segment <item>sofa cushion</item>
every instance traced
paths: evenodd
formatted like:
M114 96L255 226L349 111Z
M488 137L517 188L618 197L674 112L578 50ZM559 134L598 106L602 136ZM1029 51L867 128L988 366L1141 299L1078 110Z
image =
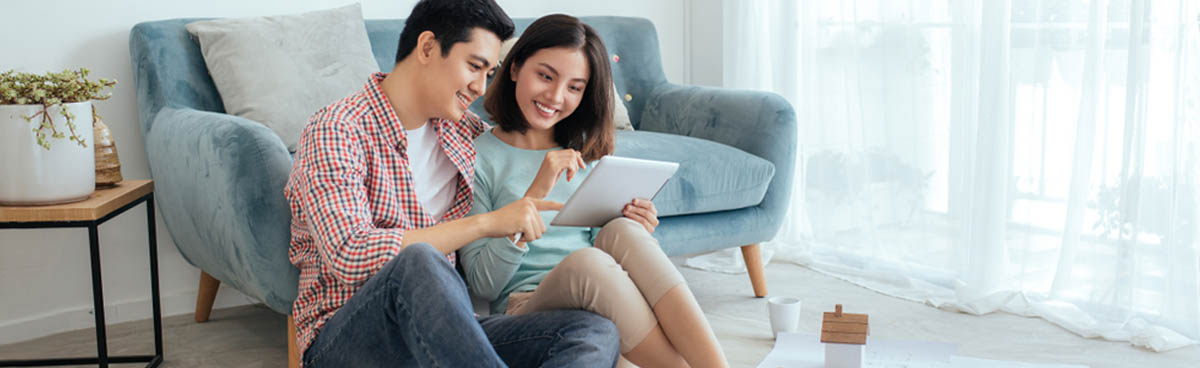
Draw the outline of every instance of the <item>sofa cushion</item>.
M311 115L321 108L361 88L370 74L379 71L373 55L359 4L339 8L291 15L214 20L190 23L186 27L187 31L198 39L205 62L227 113L259 122L272 129L293 152L301 132Z
M761 202L775 171L775 167L771 162L727 145L706 140L677 135L643 131L617 131L615 155L619 156L677 162L681 164L679 169L654 199L660 217L710 212L742 208L756 205Z

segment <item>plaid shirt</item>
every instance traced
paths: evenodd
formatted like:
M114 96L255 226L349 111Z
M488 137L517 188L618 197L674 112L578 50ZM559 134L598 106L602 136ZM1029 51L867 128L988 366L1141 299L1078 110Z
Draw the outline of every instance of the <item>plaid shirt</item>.
M368 279L401 251L405 230L432 226L440 222L429 215L418 202L406 152L406 132L380 86L386 73L375 73L362 90L316 112L303 131L290 176L284 191L292 210L290 260L300 270L299 295L293 306L299 350L305 351L326 321L334 315ZM469 111L460 122L438 119L428 121L438 134L443 149L459 172L457 191L453 204L441 221L457 219L467 214L471 206L475 155L473 139L490 127ZM455 256L451 254L447 257L452 264Z

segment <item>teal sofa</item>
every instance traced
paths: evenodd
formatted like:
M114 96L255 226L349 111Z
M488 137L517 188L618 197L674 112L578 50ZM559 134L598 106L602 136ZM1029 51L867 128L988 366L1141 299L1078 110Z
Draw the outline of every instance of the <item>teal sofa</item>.
M298 271L288 262L290 208L282 193L293 159L275 133L257 122L226 114L197 44L184 29L185 24L200 19L174 19L136 24L130 35L130 52L135 75L140 125L160 213L177 247L186 260L204 272L196 319L205 320L218 283L228 284L279 312L288 315L297 293ZM781 96L763 92L680 85L668 82L662 69L655 27L646 19L621 17L584 17L604 38L610 53L620 56L613 66L614 80L636 131L617 133L616 155L681 162L680 170L655 200L662 219L655 235L668 255L682 255L740 246L749 260L756 296L766 295L757 243L772 239L783 222L794 174L797 128L794 110ZM381 70L391 71L403 20L366 20L370 41ZM515 19L518 34L534 19ZM471 108L485 118L479 101Z

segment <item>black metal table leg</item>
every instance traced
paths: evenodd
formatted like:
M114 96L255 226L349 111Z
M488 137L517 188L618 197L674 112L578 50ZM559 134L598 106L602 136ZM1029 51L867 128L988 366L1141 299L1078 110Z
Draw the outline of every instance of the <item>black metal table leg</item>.
M107 342L106 337L103 296L102 291L100 256L98 240L98 231L97 224L91 222L88 226L89 244L91 257L92 286L92 290L94 305L95 328L96 332L98 355L98 361L99 367L104 368L108 366Z
M8 222L0 223L0 229L19 228L75 228L84 227L88 229L96 336L98 353L96 357L0 360L0 367L49 366L96 364L100 367L107 367L111 364L136 363L147 362L146 367L157 367L163 362L164 356L158 269L156 233L153 199L153 192L129 203L98 220L86 221ZM152 302L155 339L155 355L109 356L107 347L106 328L103 299L98 232L99 225L142 202L146 202L147 214Z
M148 364L148 367L157 367L161 362L164 355L162 336L162 328L159 285L157 248L155 218L153 192L147 195L146 201L149 245L149 254L152 296L152 309L155 339L155 349L156 359Z

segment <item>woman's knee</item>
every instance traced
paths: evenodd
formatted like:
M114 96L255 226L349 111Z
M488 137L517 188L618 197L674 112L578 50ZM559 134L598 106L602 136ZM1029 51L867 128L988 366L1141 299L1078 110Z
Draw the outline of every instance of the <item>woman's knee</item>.
M639 222L623 217L611 221L603 227L597 237L595 246L613 255L620 263L627 253L638 254L646 254L642 252L663 252L659 244Z
M634 232L644 232L648 233L642 225L636 221L627 217L618 217L618 218L611 220L602 227L599 234L603 234L611 232L627 233Z
M594 248L583 248L569 254L554 268L562 273L569 284L580 285L585 284L600 285L602 290L613 290L612 285L619 282L619 278L628 278L625 272L609 254Z
M611 255L599 249L589 247L574 251L562 260L556 268L560 268L573 274L601 274L619 270L619 267Z

